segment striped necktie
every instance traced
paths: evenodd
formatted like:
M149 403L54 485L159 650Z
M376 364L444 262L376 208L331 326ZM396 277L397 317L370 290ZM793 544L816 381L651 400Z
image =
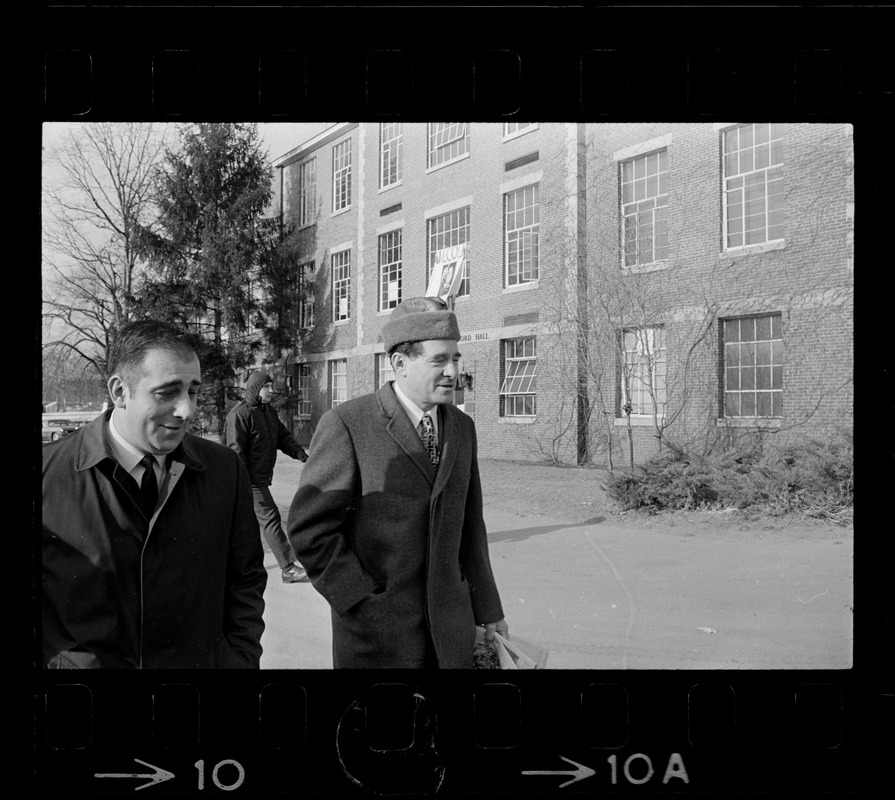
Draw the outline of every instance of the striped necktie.
M144 512L147 518L152 518L158 498L158 488L155 470L155 459L151 455L147 455L141 460L141 464L145 467L141 482L141 492Z
M431 418L427 412L423 416L419 424L419 434L434 469L437 471L440 459L434 426Z

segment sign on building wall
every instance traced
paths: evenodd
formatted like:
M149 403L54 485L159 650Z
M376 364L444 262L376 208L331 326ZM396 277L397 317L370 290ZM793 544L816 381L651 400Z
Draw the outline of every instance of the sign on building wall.
M454 297L459 290L462 280L467 251L467 243L439 249L435 254L435 261L426 293L427 297L438 297L447 302L449 297Z

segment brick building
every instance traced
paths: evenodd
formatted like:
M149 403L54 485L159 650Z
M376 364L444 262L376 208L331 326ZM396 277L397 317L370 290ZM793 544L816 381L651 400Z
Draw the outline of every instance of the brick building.
M468 257L455 308L460 324L463 382L456 399L477 422L482 457L601 463L645 458L664 442L700 447L731 437L758 436L777 442L793 435L822 435L851 424L853 341L852 291L853 153L850 126L822 124L340 123L276 159L275 215L298 226L294 239L300 287L296 313L301 331L283 375L301 395L288 414L298 438L307 443L322 412L347 398L376 389L391 377L379 330L400 300L424 294L437 249L466 243Z

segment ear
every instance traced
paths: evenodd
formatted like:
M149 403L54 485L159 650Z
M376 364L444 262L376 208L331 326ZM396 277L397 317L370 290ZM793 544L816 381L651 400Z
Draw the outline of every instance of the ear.
M396 352L391 355L390 360L392 368L396 375L400 373L403 374L403 369L407 358L401 352Z
M125 408L129 395L129 391L123 379L118 375L112 375L107 384L109 393L114 406L118 408Z

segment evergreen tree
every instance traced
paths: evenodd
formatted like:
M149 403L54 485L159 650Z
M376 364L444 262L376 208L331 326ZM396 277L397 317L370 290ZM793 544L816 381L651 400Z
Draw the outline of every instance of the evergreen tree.
M228 123L203 123L181 127L179 148L169 151L157 178L158 225L152 230L142 229L141 247L152 268L152 275L141 288L139 300L142 314L188 326L200 333L206 345L200 356L203 367L203 399L200 409L200 424L221 431L237 372L252 362L263 342L260 327L258 270L265 245L259 230L259 220L271 197L272 169L262 148L256 124Z

